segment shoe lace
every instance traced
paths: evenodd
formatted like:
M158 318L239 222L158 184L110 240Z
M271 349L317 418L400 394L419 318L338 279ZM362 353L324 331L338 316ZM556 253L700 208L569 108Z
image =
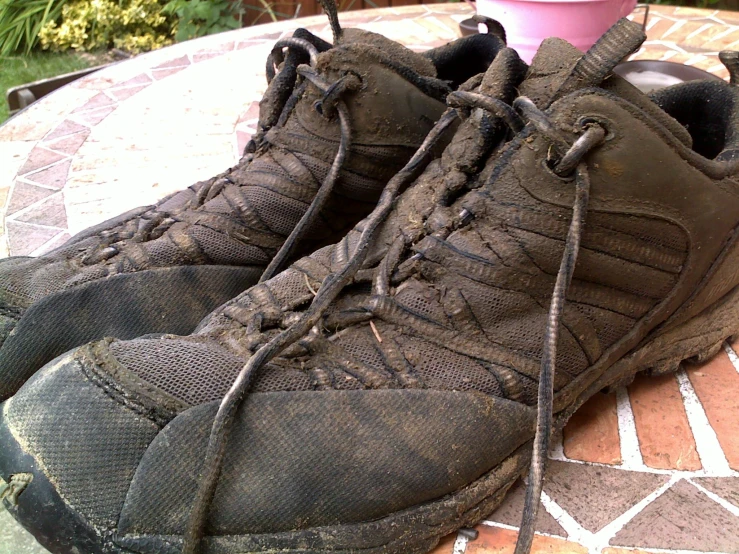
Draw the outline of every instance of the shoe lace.
M514 100L513 107L498 99L478 93L457 91L449 95L448 102L450 108L444 113L410 161L386 186L375 209L362 223L361 235L351 256L341 269L325 278L309 306L295 322L257 350L242 369L232 386L221 402L212 426L200 481L190 514L185 534L183 554L195 554L203 534L206 519L215 491L231 428L238 410L257 373L271 360L306 335L319 321L329 305L355 276L363 263L377 230L388 215L398 194L425 166L430 151L457 117L465 118L470 109L480 108L504 121L514 133L519 133L526 120L551 142L554 152L561 156L558 162L549 164L553 172L561 176L574 173L576 192L572 218L559 271L553 293L545 333L540 376L537 427L523 522L516 552L520 554L529 551L538 502L552 425L553 387L558 329L567 290L575 266L584 216L587 207L589 188L588 172L583 157L605 137L605 131L597 121L583 120L583 133L572 146L565 142L544 113L524 96ZM374 276L373 293L380 295L388 294L391 275L399 264L405 237L399 237L380 263ZM303 67L300 72L328 95L331 86L324 82L309 68ZM460 213L453 227L458 228L470 222L475 215L465 209ZM344 138L343 103L337 99L335 106L342 120L342 142ZM336 160L342 160L341 148ZM332 184L324 184L329 191ZM327 182L333 178L330 173Z
M376 207L356 228L360 232L353 251L344 265L324 278L311 303L301 314L293 313L287 327L257 349L242 369L220 404L212 425L199 483L185 529L183 554L196 554L204 532L207 516L214 496L232 426L239 408L259 371L270 361L310 333L321 334L316 326L329 306L350 282L371 277L375 297L389 294L392 273L399 265L408 240L402 235L395 240L375 269L360 271L378 230L389 214L399 193L424 169L429 160L429 154L445 132L457 118L464 120L472 109L479 108L504 122L513 133L526 133L525 124L529 125L551 144L546 162L549 169L561 178L574 175L575 193L571 222L566 237L561 261L552 293L543 341L538 392L537 423L524 508L515 554L525 554L530 551L545 469L553 417L553 387L556 364L558 331L566 297L578 255L584 219L588 206L590 183L586 155L606 139L606 130L602 122L586 117L579 121L581 135L571 145L557 130L548 115L527 98L520 96L509 105L500 99L477 92L459 91L447 95L448 108L429 133L421 146L405 166L387 184ZM640 27L622 18L577 63L564 82L553 92L549 101L584 87L601 83L620 60L637 49L645 37ZM476 216L467 209L462 209L457 216L444 224L434 235L443 238L453 231L470 223ZM443 194L435 201L441 204L449 199ZM410 260L423 258L423 253L418 251ZM311 71L302 70L308 78Z
M322 99L315 103L314 108L328 120L338 115L340 128L340 142L329 173L322 183L307 210L277 252L261 277L260 282L268 279L280 270L285 263L294 253L295 249L327 203L347 156L351 138L351 128L348 109L341 99L346 92L356 90L361 87L361 80L355 73L348 73L329 84L316 70L319 51L310 41L303 38L291 37L277 41L268 57L268 83L278 76L274 68L291 60L282 53L285 49L302 51L309 56L310 63L298 65L295 69L298 75L311 83L323 93ZM107 261L120 253L120 245L125 241L144 242L161 237L178 220L177 213L199 208L219 195L226 186L236 184L227 173L203 184L186 204L175 211L150 210L116 228L102 231L100 235L102 240L95 249L86 253L80 262L84 265L91 265ZM270 147L264 136L271 126L260 124L258 132L247 144L244 156L238 166L241 170L252 161L257 150ZM293 82L293 95L276 104L274 111L281 114L278 126L286 119L285 112L291 110L303 89L301 82Z

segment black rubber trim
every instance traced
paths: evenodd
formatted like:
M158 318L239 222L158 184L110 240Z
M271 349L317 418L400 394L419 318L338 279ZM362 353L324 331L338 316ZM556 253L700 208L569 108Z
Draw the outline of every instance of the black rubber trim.
M0 412L0 475L7 482L16 473L32 473L33 480L19 496L17 506L10 505L6 499L4 503L5 507L14 518L33 535L40 544L54 554L106 554L128 552L117 547L106 549L101 548L102 539L88 523L69 506L63 500L38 466L32 456L26 453L10 432Z

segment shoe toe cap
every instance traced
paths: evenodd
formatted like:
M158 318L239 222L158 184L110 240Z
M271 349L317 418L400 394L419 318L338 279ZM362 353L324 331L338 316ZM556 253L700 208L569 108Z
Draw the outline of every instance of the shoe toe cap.
M534 434L535 411L518 403L479 394L420 390L378 390L366 391L280 392L250 394L239 413L232 434L209 519L210 535L239 535L271 533L372 521L447 495L467 486L505 460ZM118 529L121 536L182 535L189 506L192 502L217 403L210 403L182 413L165 427L146 452L131 486Z
M4 478L30 470L23 466L30 460L52 485L68 509L90 523L97 529L107 529L115 526L128 489L141 457L160 429L142 410L109 390L85 370L85 354L82 349L64 355L47 364L10 399L2 405L2 428L4 440L12 444L0 446L0 471ZM12 449L23 451L23 456L9 456Z

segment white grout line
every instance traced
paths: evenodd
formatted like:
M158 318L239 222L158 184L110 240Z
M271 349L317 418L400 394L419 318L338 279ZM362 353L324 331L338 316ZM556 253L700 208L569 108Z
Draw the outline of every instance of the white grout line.
M724 348L731 362L735 369L739 372L739 357L728 342L724 342Z
M653 17L650 16L648 21L647 23L646 30L647 32L653 28L661 19L662 18L657 16Z
M703 25L685 37L685 41L691 39L700 34L704 31L711 28L712 27L716 25L713 23L708 23Z
M666 61L678 54L676 53L678 52L671 50L669 50L664 53L660 59L660 61Z
M563 457L561 461L571 463L596 467L601 467L621 471L646 473L662 475L678 475L683 478L704 477L713 477L720 476L713 473L708 472L703 468L696 470L690 470L684 471L673 469L667 469L653 468L646 465L641 469L628 468L618 465L614 465L598 462L591 462ZM730 470L728 474L721 474L720 477L735 477L739 478L739 471ZM549 459L557 460L551 454Z
M547 511L567 533L567 539L586 547L591 552L598 553L609 545L610 540L630 521L635 517L645 508L668 490L683 477L672 475L669 481L645 497L639 502L613 520L607 525L595 533L586 529L581 525L568 513L543 491L541 500L542 504Z
M650 504L660 497L676 483L683 478L677 475L672 475L670 479L663 485L648 495L612 521L597 532L593 536L594 547L605 547L615 535Z
M460 533L458 533L453 549L453 554L464 554L466 550L467 542L468 544L468 539Z
M642 470L644 466L643 458L640 450L634 416L626 387L621 387L617 389L617 408L618 426L622 463L623 467Z
M678 20L667 31L659 38L663 39L679 29L687 23L687 21L685 20Z
M489 527L494 527L502 529L518 532L520 527L490 520L484 520L479 523ZM560 535L556 535L544 532L535 531L536 536L537 535L554 538L562 540L567 538Z
M722 70L725 70L725 66L723 64L719 63L707 69L708 73L714 73L714 74Z
M682 63L687 66L692 66L696 64L704 61L709 58L705 55L701 54L696 54L687 60L683 62Z
M710 42L713 42L718 41L731 34L737 30L737 27L733 26L728 26L728 28L721 32L716 35L710 39Z
M676 374L680 392L682 396L687 417L696 445L696 449L706 474L717 476L731 475L732 471L716 435L710 424L703 408L685 371L681 369Z
M691 480L687 480L690 483L700 491L728 511L734 516L739 517L739 507L736 506L718 495Z
M58 189L46 189L49 190L54 190L57 191L46 196L11 214L7 216L7 220L12 221L16 221L17 217L22 216L35 209L47 202L54 199L54 197L62 194L62 190ZM25 223L35 225L35 223L31 223L22 221L18 221L21 223Z
M61 230L60 232L45 242L34 250L28 254L28 256L35 257L39 256L49 251L48 247L53 246L56 241L58 241L59 237L65 233L65 230ZM61 244L58 245L61 246Z
M646 549L642 547L624 546L617 546L618 549L626 551L633 551L642 554L646 553L651 554L726 554L726 552L710 551L700 551L700 552L693 550L675 550L656 548L650 547Z
M643 44L648 46L651 45L657 45L674 50L682 54L688 55L689 53L684 49L675 43L670 41L656 40L650 41L648 40Z
M557 522L567 534L568 539L581 544L586 545L591 541L593 534L583 527L567 512L546 493L542 490L541 497L541 503L546 510Z

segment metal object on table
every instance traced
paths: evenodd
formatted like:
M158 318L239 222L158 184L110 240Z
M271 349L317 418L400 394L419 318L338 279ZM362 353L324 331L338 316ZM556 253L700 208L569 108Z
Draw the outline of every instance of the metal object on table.
M629 81L644 92L648 92L685 81L709 79L710 80L721 80L720 77L695 67L667 61L649 60L635 60L621 63L614 69L615 73Z

